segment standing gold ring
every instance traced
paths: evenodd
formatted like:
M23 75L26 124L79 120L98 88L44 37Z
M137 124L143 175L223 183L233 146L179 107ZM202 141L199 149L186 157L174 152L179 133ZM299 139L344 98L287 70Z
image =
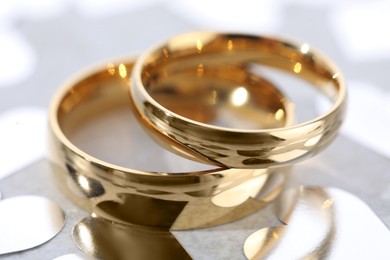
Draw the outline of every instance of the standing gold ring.
M190 159L210 164L235 168L266 168L294 163L315 155L325 147L335 138L344 116L346 104L346 90L344 80L339 70L333 63L316 51L311 50L310 46L306 44L297 44L289 41L268 37L240 34L229 34L206 32L196 32L181 35L174 37L145 53L137 60L132 73L131 98L139 119L154 139L171 151ZM266 129L250 129L230 128L213 125L191 119L173 110L165 104L161 104L155 97L154 91L159 82L190 68L200 79L204 71L216 66L238 66L247 68L252 64L258 64L282 70L292 74L309 82L333 102L332 106L325 114L306 122L291 126ZM247 95L245 91L238 95L238 103L245 102Z
M115 62L95 68L70 81L61 88L53 99L50 109L50 127L49 160L60 187L79 206L103 218L119 223L159 229L188 229L212 226L229 222L241 218L262 208L266 202L275 199L284 183L284 175L282 170L244 169L246 170L219 168L196 172L173 173L167 172L148 172L126 168L103 161L88 154L72 143L70 133L88 118L95 116L113 106L129 106L128 89L130 82L126 76L133 68L134 61L132 59L119 62ZM153 155L147 153L147 147L140 147L139 151L153 159ZM279 108L284 109L282 102ZM173 85L180 86L179 82ZM292 112L286 109L286 113Z

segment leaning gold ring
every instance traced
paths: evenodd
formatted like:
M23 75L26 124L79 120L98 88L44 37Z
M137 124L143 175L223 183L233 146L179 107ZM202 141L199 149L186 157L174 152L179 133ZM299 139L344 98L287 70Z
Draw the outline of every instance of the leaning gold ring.
M338 68L329 60L306 44L298 44L285 40L261 36L241 34L229 34L205 32L196 32L176 36L144 53L137 61L132 72L131 99L139 119L154 139L168 149L187 158L205 163L233 168L265 168L289 164L304 160L316 154L324 148L335 138L344 116L346 105L346 90L344 80ZM201 78L203 72L214 66L240 66L247 67L253 64L258 64L279 69L309 82L328 98L332 101L333 105L327 112L309 121L290 126L251 129L233 128L223 127L209 124L189 118L157 100L154 93L159 82L168 79L172 76L192 68L193 74Z
M77 204L83 208L113 222L138 226L146 226L150 228L183 230L210 226L227 223L239 219L264 207L265 203L276 198L284 183L283 170L246 169L237 169L217 168L205 171L177 173L163 172L148 172L122 167L99 159L86 153L75 145L70 137L73 130L87 119L116 106L123 106L130 108L128 96L128 88L131 83L126 76L132 71L134 62L130 59L122 61L105 64L82 74L64 85L53 98L50 109L50 129L49 156L54 175L63 191ZM148 153L148 147L140 147L139 152L149 156L152 164L153 155ZM171 82L171 86L182 86L179 78L177 83ZM209 81L222 80L215 75ZM235 78L235 84L245 83ZM278 109L285 109L282 101ZM279 95L278 89L274 89L275 95ZM268 85L267 91L273 91ZM287 114L292 112L286 109Z

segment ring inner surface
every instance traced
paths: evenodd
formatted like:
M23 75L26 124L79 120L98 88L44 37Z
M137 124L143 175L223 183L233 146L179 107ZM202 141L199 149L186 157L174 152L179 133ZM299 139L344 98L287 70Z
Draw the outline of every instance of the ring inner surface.
M101 71L95 73L76 83L62 94L58 104L56 120L64 137L76 147L86 154L113 165L150 172L168 172L173 174L182 172L217 171L216 167L188 160L163 149L147 135L133 114L129 99L128 89L130 80L117 72L113 74L110 69L104 70L104 66ZM114 68L126 68L127 76L131 72L133 63L121 63Z
M112 108L122 106L129 106L129 102L127 92L129 81L126 77L122 77L118 74L110 75L109 71L102 71L94 74L84 79L76 84L65 93L59 104L57 115L59 126L64 134L68 139L86 120L91 120L95 117L99 117L105 111L109 110ZM126 64L125 67L127 71L131 71L133 64Z
M166 71L162 71L161 76L149 83L147 88L149 93L153 99L169 110L177 114L196 121L225 127L254 129L261 128L275 128L285 126L292 118L290 108L292 105L289 100L271 81L256 75L247 70L242 66L205 66L202 64L195 64L195 66L182 69Z
M164 107L177 114L205 124L204 118L217 117L211 120L211 124L234 128L258 129L263 128L275 128L285 126L286 118L282 115L286 113L287 99L267 78L252 74L248 72L251 65L256 64L263 65L292 74L313 84L332 101L336 101L340 86L337 77L339 73L329 66L326 59L311 52L273 39L243 35L218 35L206 33L174 38L165 45L152 52L144 61L141 73L142 83L150 96ZM241 118L236 126L219 120L227 114L233 118ZM265 114L276 117L278 124L269 124L263 120ZM179 109L171 104L179 98L183 101L185 109ZM220 80L207 84L202 84L212 75L218 75ZM198 117L193 116L190 111L203 111L202 116ZM235 84L228 86L222 83L228 79L232 79ZM178 87L178 81L185 83ZM220 113L215 115L215 110Z

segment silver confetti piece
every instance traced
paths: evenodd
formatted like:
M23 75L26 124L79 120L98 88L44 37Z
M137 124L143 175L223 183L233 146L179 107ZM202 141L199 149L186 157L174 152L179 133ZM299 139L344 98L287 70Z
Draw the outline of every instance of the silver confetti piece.
M64 225L65 221L65 215L59 206L50 200L46 198L38 196L18 196L0 201L0 255L29 249L40 245L48 241L58 234Z
M284 205L279 205L284 213L283 220L287 225L265 228L252 233L246 240L244 246L244 253L248 259L390 259L390 232L381 221L365 203L350 193L334 188L301 188L298 192L297 200L291 200ZM286 201L281 199L280 204Z

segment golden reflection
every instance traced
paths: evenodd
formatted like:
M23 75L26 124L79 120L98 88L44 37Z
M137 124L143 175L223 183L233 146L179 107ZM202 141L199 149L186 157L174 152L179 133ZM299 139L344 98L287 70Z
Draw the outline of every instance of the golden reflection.
M284 117L284 110L282 109L278 109L275 114L275 119L279 121L283 119Z
M86 226L84 223L80 223L77 228L78 228L78 232L80 239L85 247L89 249L90 250L92 250L94 247L93 239L90 231Z
M108 63L107 66L107 70L110 75L114 75L115 73L115 65L112 63Z
M196 44L198 52L199 54L202 50L203 46L202 40L201 39L197 39Z
M197 68L197 75L198 77L202 77L204 73L204 68L203 64L199 64Z
M88 179L84 176L80 175L79 177L78 175L78 180L80 185L84 190L89 191L90 189L89 183Z
M297 62L294 66L293 71L298 74L299 73L301 72L302 68L302 66L300 62Z
M340 73L338 72L334 74L333 73L332 79L335 79L339 77L340 75Z
M314 136L316 137L311 138L305 142L304 146L306 147L310 147L315 145L321 140L322 136L320 135L318 136Z
M302 54L307 54L309 52L310 48L310 46L306 43L305 43L301 45L300 50Z
M167 173L141 172L137 170L123 168L96 160L91 156L76 152L56 138L56 128L52 128L51 162L56 176L67 195L79 205L88 211L94 211L97 216L104 216L111 221L149 226L163 226L167 228L172 224L175 229L184 229L204 227L228 223L258 211L264 207L265 203L274 199L284 184L285 179L274 173L270 175L270 181L264 184L253 177L261 170L249 170L217 168L203 172L192 172L179 174ZM80 95L81 101L71 107L69 112L55 113L52 119L60 129L64 125L57 122L65 122L76 127L78 121L74 119L74 113L81 112L85 115L93 115L118 103L119 108L127 99L128 89L122 87L127 80L117 76L107 78L101 77L100 70L79 82L75 82L71 87L75 95ZM253 199L258 186L247 185L245 191L247 196L241 201L237 201L238 197L229 204L241 204L231 208L217 206L211 202L211 198L229 190L250 179L255 179L254 184L259 184L261 200ZM230 102L231 91L242 85L237 77L238 84L234 83L225 96L217 96L218 90L212 90L214 94L214 100L227 98ZM60 96L52 108L53 111L59 111L63 104L74 96ZM127 64L127 73L130 74L133 62L126 63L115 63L118 69L120 64ZM189 69L196 78L195 72L199 62ZM103 75L107 75L106 62L102 69ZM237 93L243 92L246 97L246 89L238 88ZM230 202L223 202L219 196L218 204L225 205ZM278 183L274 180L278 176L284 180ZM67 94L67 90L71 86L67 86L63 93ZM64 164L73 166L64 169ZM227 80L232 76L224 75ZM218 79L217 73L213 81ZM140 151L145 151L141 146ZM76 180L77 186L73 185Z
M210 103L210 105L215 105L217 102L217 96L218 98L217 91L215 90L213 90L211 94Z
M330 208L333 204L333 199L331 198L327 199L323 202L323 203L322 207L326 209Z
M217 66L206 64L202 60L195 63L188 68L178 69L161 68L156 75L157 80L151 80L149 94L162 106L181 116L198 122L232 128L249 128L253 129L270 128L291 124L292 120L293 108L288 98L281 93L273 83L261 77L245 71L245 67L238 67L230 65ZM238 87L244 87L248 92L248 101L241 106L237 106L231 102L231 95ZM275 113L279 109L284 111L279 113L281 120L275 120ZM244 92L245 97L245 89L240 89L236 93Z
M167 59L169 57L169 53L167 49L165 48L164 47L163 52L164 55Z
M248 91L243 87L238 87L232 92L231 97L231 102L232 102L234 106L241 106L245 104L248 100L249 96Z
M228 40L227 44L227 48L230 52L233 48L233 44L232 40Z
M149 129L148 133L160 144L165 148L193 160L215 165L221 165L231 168L263 168L288 164L292 161L296 162L304 160L316 154L333 141L344 117L346 92L343 78L334 80L330 77L340 70L320 54L314 53L308 45L296 44L285 40L261 36L229 33L225 34L202 32L197 32L173 37L141 57L137 62L143 66L136 66L133 75L136 80L131 88L131 97L138 120ZM155 90L154 85L160 84L160 71L167 67L173 74L185 71L186 67L192 69L196 77L196 67L201 61L208 71L220 67L242 67L251 71L247 65L263 65L271 70L276 69L291 73L317 88L327 97L331 97L334 104L328 112L296 126L281 127L278 131L267 130L262 127L254 129L253 121L246 125L242 124L238 127L233 126L239 120L226 120L219 114L227 111L218 109L215 118L222 119L207 122L192 119L185 115L178 119L172 109L174 105L165 106L155 99L151 93ZM248 104L250 110L245 107L235 107L233 103L228 104L229 109L235 108L235 114L245 114L245 123L254 117L250 115L258 100L256 95L251 95ZM327 138L323 138L314 146L309 149L302 145L310 138L327 133ZM170 54L178 58L166 63L163 56L162 48L169 48ZM231 92L226 96L220 95L221 101L231 101ZM246 154L256 150L258 154L248 159ZM232 129L221 128L215 129L213 125L217 124ZM232 41L234 51L229 52L230 40ZM277 161L272 160L275 154L280 154ZM186 94L183 86L178 94ZM146 70L154 77L145 77ZM202 92L199 87L191 93ZM277 107L269 112L277 111L281 107ZM252 128L250 132L240 130ZM239 99L238 105L246 99ZM301 52L301 47L304 52L308 51L307 55ZM274 119L273 115L266 119ZM286 152L288 157L282 158ZM278 123L291 122L286 120ZM247 89L252 92L252 87ZM203 100L208 100L206 96Z
M284 200L277 201L280 208L286 208L282 211L288 213L284 216L279 216L283 222L280 226L266 227L251 234L244 243L244 253L248 259L327 259L327 255L333 250L332 245L334 237L334 218L332 205L330 203L329 208L323 208L323 202L329 199L327 192L320 188L304 188L303 192L300 193L297 201L292 203ZM283 194L283 196L289 196L289 194Z
M270 159L277 162L277 161L288 160L286 161L292 160L297 157L304 155L306 152L306 150L304 149L296 149L283 153L285 154L275 154L270 156Z
M290 61L295 61L297 59L298 55L295 53L291 53L289 56Z
M118 68L119 70L119 74L121 78L125 78L127 75L127 70L125 65L124 64L120 64Z
M178 259L192 259L173 234L168 231L133 227L129 225L123 225L115 223L99 218L88 217L76 224L72 231L72 236L73 240L78 247L85 252L99 259L113 259L140 260L159 259L163 260Z
M250 198L255 198L256 196L264 186L267 182L269 175L267 174L263 174L254 179L251 179L237 186L225 191L220 193L212 198L211 200L214 205L221 207L234 207L242 204Z

